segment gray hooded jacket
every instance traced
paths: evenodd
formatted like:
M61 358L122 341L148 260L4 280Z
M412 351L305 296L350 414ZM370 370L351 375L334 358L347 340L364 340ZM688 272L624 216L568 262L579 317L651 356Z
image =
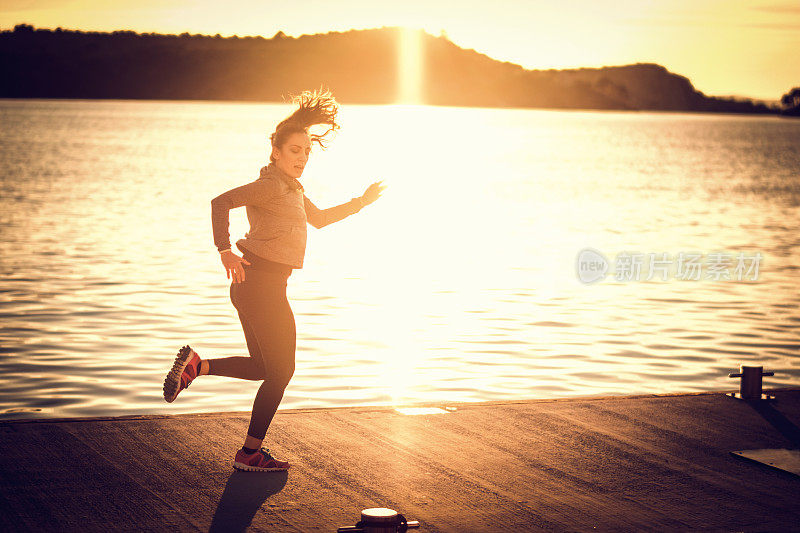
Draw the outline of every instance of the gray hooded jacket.
M224 192L211 201L214 242L219 251L230 248L229 221L229 209L245 206L250 229L236 244L240 249L245 248L261 258L302 269L307 239L306 224L309 223L316 228L320 228L358 212L364 206L359 196L343 204L323 210L319 209L304 195L303 188L299 181L280 170L273 162L261 169L260 177L253 182Z

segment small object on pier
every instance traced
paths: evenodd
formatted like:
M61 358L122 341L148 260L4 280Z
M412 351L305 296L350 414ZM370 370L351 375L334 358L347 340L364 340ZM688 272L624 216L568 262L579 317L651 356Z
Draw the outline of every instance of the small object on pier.
M727 393L728 396L738 399L745 400L774 400L775 397L762 392L762 376L773 376L775 372L763 372L763 366L754 366L740 365L740 373L730 373L729 378L741 378L740 392L736 393Z
M371 508L362 510L361 515L361 520L354 526L346 526L337 528L337 533L404 533L410 528L419 528L419 521L407 521L403 515L391 509L385 508Z
M800 476L800 450L796 449L757 449L755 450L750 450L734 451L730 452L732 455L747 459Z

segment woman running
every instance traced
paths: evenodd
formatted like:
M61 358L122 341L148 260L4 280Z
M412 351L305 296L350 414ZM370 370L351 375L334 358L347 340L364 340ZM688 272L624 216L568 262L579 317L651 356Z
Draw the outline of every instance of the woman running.
M306 245L306 223L318 229L343 219L376 200L385 186L372 182L363 195L338 206L320 210L306 197L299 181L309 157L312 142L317 142L324 150L323 137L340 126L336 122L338 104L329 91L305 91L292 100L299 108L279 124L271 137L270 163L261 169L260 177L251 183L229 190L211 201L213 237L227 275L231 279L230 298L242 325L250 357L203 359L187 345L181 348L164 383L164 398L171 403L196 377L207 374L262 381L255 397L249 426L243 447L235 453L233 468L252 471L287 470L290 465L273 457L269 449L261 446L266 433L295 369L296 330L294 316L286 296L287 281L294 268L302 268ZM245 205L251 231L235 243L243 256L239 256L231 250L229 230L229 210ZM312 125L327 125L328 129L321 135L309 134Z

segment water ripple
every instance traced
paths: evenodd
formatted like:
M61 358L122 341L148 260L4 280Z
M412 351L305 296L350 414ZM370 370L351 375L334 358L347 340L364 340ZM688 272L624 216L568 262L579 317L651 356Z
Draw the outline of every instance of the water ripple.
M317 205L334 206L366 186L365 174L379 173L392 183L377 204L320 232L310 228L306 264L291 276L287 290L297 325L297 369L280 407L314 407L726 390L736 387L726 375L744 364L763 364L776 375L764 379L766 386L797 386L800 375L797 335L800 328L800 243L793 220L800 220L800 122L774 118L650 113L583 113L499 110L434 108L398 115L388 106L345 106L348 122L326 159L315 159L302 179ZM263 131L283 118L284 106L267 104L0 100L0 321L0 419L249 410L259 382L204 376L171 405L161 398L161 384L178 348L189 343L204 357L248 356L242 328L229 299L229 285L211 241L208 201L223 191L255 179L263 161ZM612 263L619 252L759 252L765 257L758 280L616 281L612 275L593 285L580 284L574 271L577 252L588 246L603 252ZM230 232L234 240L248 229L245 212L232 210ZM408 146L407 131L415 131L416 159L397 158L397 147ZM441 198L455 198L443 217ZM375 123L395 126L374 136ZM453 124L444 143L441 126ZM449 152L471 157L440 157Z

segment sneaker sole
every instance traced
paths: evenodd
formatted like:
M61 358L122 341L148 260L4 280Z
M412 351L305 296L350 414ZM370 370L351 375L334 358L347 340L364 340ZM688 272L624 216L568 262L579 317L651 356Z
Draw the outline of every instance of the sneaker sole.
M173 402L176 398L179 392L180 382L180 377L187 365L191 357L192 350L188 345L181 348L178 353L171 369L166 376L163 387L163 393L165 400L169 403Z
M239 470L248 471L261 471L265 472L284 471L288 470L289 467L283 468L275 467L277 468L269 468L257 467L244 464L234 460L233 467Z

